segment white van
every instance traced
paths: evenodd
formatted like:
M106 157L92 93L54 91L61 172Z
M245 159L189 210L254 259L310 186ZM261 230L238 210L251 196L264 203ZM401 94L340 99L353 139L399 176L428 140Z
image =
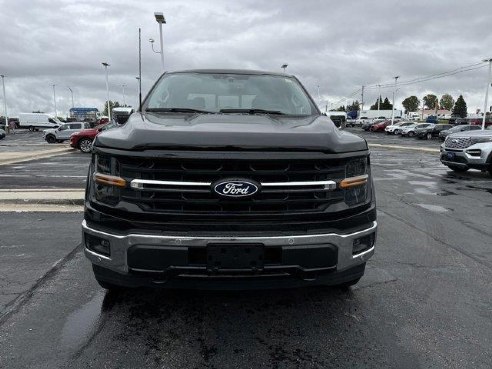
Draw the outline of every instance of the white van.
M39 128L57 128L63 124L63 123L56 118L53 117L48 114L42 113L19 113L19 128L27 128L31 131L39 130Z

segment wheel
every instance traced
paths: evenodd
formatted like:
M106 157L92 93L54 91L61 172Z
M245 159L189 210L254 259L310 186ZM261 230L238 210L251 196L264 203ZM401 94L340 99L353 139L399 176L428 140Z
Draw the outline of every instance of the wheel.
M96 280L100 286L101 287L109 291L114 291L114 292L123 290L123 287L117 285L101 280L96 277L95 278Z
M80 150L85 153L89 153L91 151L92 147L92 140L91 140L87 138L84 138L80 140L78 145Z
M411 130L408 134L409 137L413 137L415 134L416 133L412 131Z
M447 166L454 171L460 173L462 173L468 171L469 168L465 168L451 165Z
M35 131L35 127L31 126L29 126L29 130L30 132L34 132Z
M345 290L354 285L358 283L361 278L362 277L360 277L353 280L342 283L335 286L336 287L340 289Z
M426 135L426 139L429 140L433 139L432 138L432 134L431 133L427 133Z
M55 136L51 135L47 135L49 136L46 136L46 141L51 144L53 144L57 141Z

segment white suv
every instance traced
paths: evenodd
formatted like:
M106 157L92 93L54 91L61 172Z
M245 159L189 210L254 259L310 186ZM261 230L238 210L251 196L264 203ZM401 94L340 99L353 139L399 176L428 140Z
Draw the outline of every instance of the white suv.
M470 169L488 170L492 176L492 130L488 129L487 130L471 131L455 133L447 136L445 141L441 146L441 150L440 161L454 171L459 172L464 172Z
M90 124L85 122L69 122L71 123L66 123L55 129L47 129L43 131L43 138L49 143L63 142L64 141L69 140L72 133L80 131L84 129L90 128Z

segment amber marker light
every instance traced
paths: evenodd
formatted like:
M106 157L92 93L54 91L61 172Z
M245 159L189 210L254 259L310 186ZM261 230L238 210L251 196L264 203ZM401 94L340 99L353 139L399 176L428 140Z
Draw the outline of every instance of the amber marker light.
M367 183L368 179L368 174L354 177L346 178L340 182L339 187L342 189L347 189L363 185Z
M123 178L115 176L107 175L99 173L94 173L94 178L95 182L99 184L112 186L121 187L123 188L126 187L126 182Z

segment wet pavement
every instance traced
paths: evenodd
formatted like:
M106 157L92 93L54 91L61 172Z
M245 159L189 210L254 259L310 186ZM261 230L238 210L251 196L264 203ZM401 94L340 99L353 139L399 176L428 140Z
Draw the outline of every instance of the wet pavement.
M13 368L365 368L490 368L492 364L492 234L490 217L492 213L492 180L486 173L471 171L458 175L441 165L436 154L373 149L371 159L377 194L379 231L375 255L368 263L365 277L349 292L331 288L237 292L203 292L148 290L131 290L118 293L107 293L99 287L93 278L90 265L78 248L80 236L74 232L62 241L72 253L59 268L41 281L12 313L0 322L0 367ZM53 239L54 230L23 227L22 232L27 239ZM2 245L7 247L16 242L14 226L2 230ZM67 227L77 228L80 220L76 214L66 218ZM72 158L82 166L83 159L71 154L62 158ZM440 143L423 141L417 144L438 147ZM38 213L31 213L27 217L33 222ZM72 172L77 175L83 170L74 166ZM384 138L370 137L380 143ZM27 243L33 249L36 242Z

